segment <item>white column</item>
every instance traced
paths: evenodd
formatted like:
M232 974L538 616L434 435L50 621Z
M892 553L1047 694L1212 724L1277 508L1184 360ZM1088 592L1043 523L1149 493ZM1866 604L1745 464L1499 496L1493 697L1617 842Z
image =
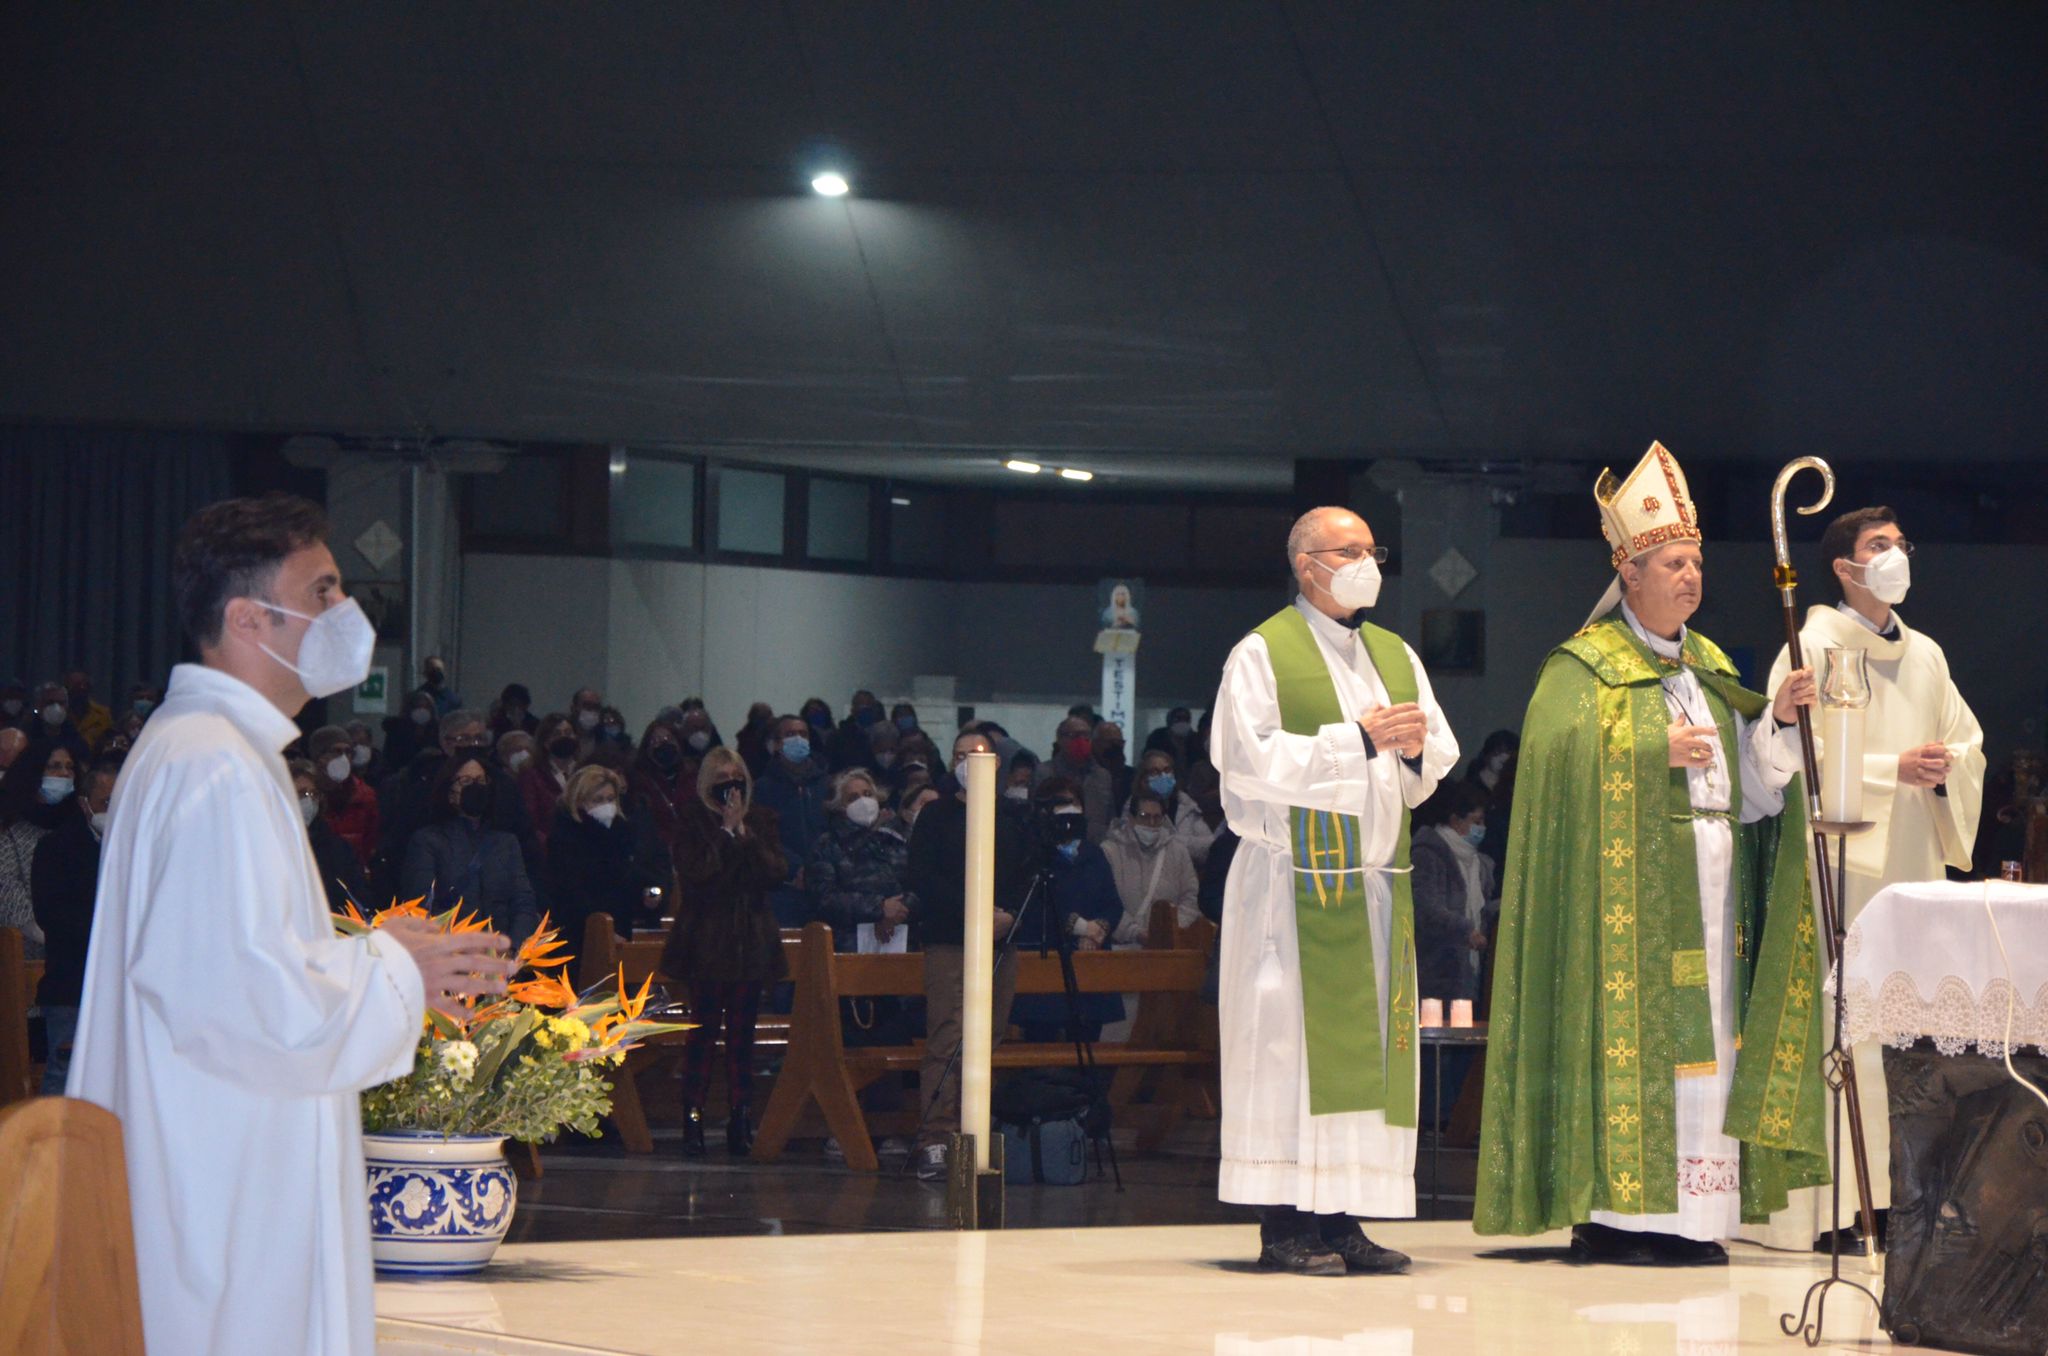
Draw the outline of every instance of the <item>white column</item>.
M969 754L964 770L968 809L965 889L963 1034L961 1054L961 1126L964 1133L973 1137L976 1171L988 1170L990 1158L990 1071L992 1051L993 990L994 838L998 757L990 752Z

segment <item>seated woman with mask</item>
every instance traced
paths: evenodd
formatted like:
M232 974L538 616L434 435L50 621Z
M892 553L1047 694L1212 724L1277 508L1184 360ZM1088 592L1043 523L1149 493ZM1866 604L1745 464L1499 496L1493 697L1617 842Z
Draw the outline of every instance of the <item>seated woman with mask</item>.
M1168 821L1164 797L1148 788L1133 794L1127 814L1113 825L1101 847L1110 864L1123 910L1112 937L1113 945L1125 948L1142 947L1148 942L1151 914L1155 903L1166 902L1175 906L1177 923L1185 928L1201 917L1198 906L1199 877L1187 850Z
M555 912L554 923L573 951L582 951L585 922L597 912L610 915L616 934L629 940L636 925L651 926L661 916L647 892L666 888L667 877L648 870L638 841L648 828L624 811L625 781L616 771L592 765L574 772L555 812L549 835L548 869L549 897Z
M1206 861L1216 833L1207 821L1195 799L1181 788L1175 760L1170 752L1154 748L1142 755L1135 789L1157 796L1163 804L1166 824L1187 851L1192 864L1198 872Z
M864 769L854 767L834 776L827 802L828 826L812 847L806 879L815 916L833 927L836 951L854 951L859 925L872 925L876 943L887 944L909 917L903 885L908 856L905 832L883 813L875 779Z
M485 756L458 754L445 758L428 791L429 823L408 840L400 878L404 898L426 897L429 911L440 912L460 902L464 914L483 918L517 945L532 933L538 921L535 894L518 837L508 831L485 826L492 806L495 776Z

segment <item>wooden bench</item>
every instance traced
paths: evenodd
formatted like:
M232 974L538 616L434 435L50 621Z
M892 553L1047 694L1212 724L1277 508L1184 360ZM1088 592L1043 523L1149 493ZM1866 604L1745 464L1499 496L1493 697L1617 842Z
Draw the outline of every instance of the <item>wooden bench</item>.
M589 917L580 953L576 981L579 991L623 973L624 983L633 991L651 975L658 986L665 981L659 970L666 935L641 931L631 940L619 939L611 915L600 913ZM648 1154L654 1151L652 1133L638 1082L639 1076L660 1065L686 1043L689 1033L678 1032L652 1036L627 1055L626 1063L614 1073L611 1119L629 1153ZM757 1061L765 1062L781 1054L789 1039L790 1019L787 1015L762 1012L756 1026L755 1052ZM687 1004L688 993L676 991L671 996L679 1003ZM784 932L785 946L796 934Z
M760 1162L776 1161L814 1104L853 1169L874 1173L880 1167L859 1097L860 1090L884 1076L919 1070L924 1054L923 1042L897 1046L848 1046L842 1037L841 998L922 996L924 957L917 953L866 955L834 952L831 928L814 922L790 946L796 993L787 1053L760 1125L753 1156ZM1188 1108L1189 1090L1216 1062L1214 1043L1200 1039L1201 1021L1187 1006L1206 1007L1198 998L1207 969L1207 947L1197 944L1164 949L1076 952L1075 976L1082 993L1140 994L1140 1009L1129 1041L1094 1045L1097 1066L1118 1072L1111 1103L1122 1097L1128 1106L1147 1074L1155 1078L1153 1114L1137 1140L1141 1151L1157 1148ZM1008 1042L993 1051L992 1067L1005 1070L1073 1066L1073 1044ZM1018 952L1017 994L1063 994L1065 990L1058 955ZM1206 923L1189 930L1187 940L1200 943Z
M35 1001L35 991L43 970L41 961L31 962L25 959L25 941L20 929L0 926L0 1106L36 1096L41 1075L40 1067L31 1062L27 1013Z

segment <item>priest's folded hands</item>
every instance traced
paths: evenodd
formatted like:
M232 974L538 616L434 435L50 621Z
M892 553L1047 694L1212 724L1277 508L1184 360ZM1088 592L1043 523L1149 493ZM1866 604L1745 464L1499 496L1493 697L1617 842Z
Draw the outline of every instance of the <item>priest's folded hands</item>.
M505 956L510 944L503 934L485 932L447 933L425 918L392 918L379 930L406 949L419 971L427 1007L450 1013L462 1000L503 995L517 965Z
M1426 715L1417 703L1409 702L1371 709L1358 718L1358 722L1375 749L1390 749L1404 757L1413 758L1421 753L1428 732Z

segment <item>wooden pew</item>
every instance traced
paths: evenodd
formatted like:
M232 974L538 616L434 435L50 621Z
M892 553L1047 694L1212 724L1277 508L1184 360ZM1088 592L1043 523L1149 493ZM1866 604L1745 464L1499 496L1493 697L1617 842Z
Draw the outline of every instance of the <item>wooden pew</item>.
M33 1099L0 1112L0 1302L0 1350L16 1356L141 1356L144 1350L131 1215L120 1123L113 1114L87 1102L54 1097Z
M0 927L0 1107L35 1096L37 1072L32 1064L28 1038L28 1010L34 1000L34 986L26 959L23 934L13 927Z
M763 1162L776 1161L813 1103L842 1147L848 1167L873 1173L880 1167L858 1095L863 1087L889 1074L917 1071L923 1058L923 1044L847 1047L839 1015L841 998L922 995L924 957L917 953L862 955L835 952L830 927L813 922L789 945L796 993L788 1050L757 1134L754 1157ZM1107 1070L1159 1070L1152 1122L1140 1132L1140 1150L1156 1149L1185 1110L1189 1075L1213 1067L1217 1055L1188 1034L1192 1023L1170 1004L1168 1015L1144 1024L1145 1039L1095 1045L1096 1063ZM1162 996L1185 996L1197 1002L1208 962L1203 950L1178 949L1077 952L1074 957L1077 982L1084 993L1138 993L1142 1010ZM992 1053L996 1070L1073 1066L1073 1044L1008 1042ZM1057 994L1065 991L1058 958L1019 951L1017 994Z

